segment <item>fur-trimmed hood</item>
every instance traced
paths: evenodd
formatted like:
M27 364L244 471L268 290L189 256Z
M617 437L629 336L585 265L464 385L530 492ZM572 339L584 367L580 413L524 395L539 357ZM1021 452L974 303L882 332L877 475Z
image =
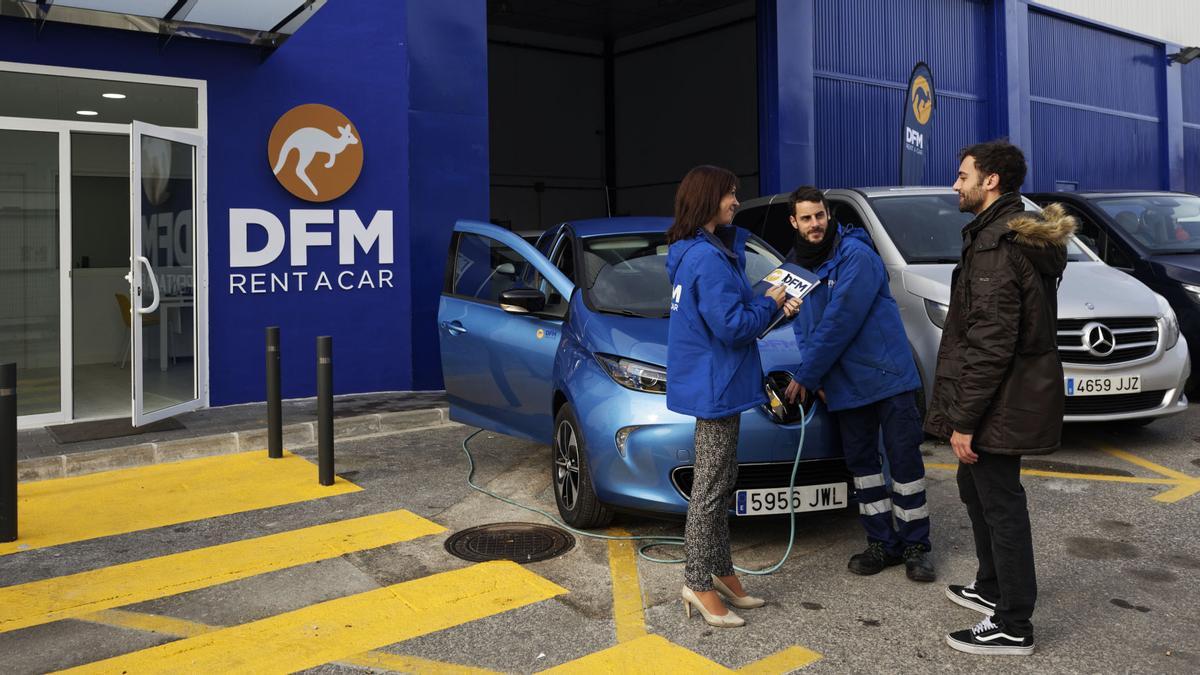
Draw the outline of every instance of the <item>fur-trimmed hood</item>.
M1007 227L1015 233L1013 239L1015 243L1032 248L1044 248L1048 246L1065 246L1077 227L1077 219L1067 214L1065 209L1061 204L1055 203L1045 207L1040 214L1026 212L1008 220Z

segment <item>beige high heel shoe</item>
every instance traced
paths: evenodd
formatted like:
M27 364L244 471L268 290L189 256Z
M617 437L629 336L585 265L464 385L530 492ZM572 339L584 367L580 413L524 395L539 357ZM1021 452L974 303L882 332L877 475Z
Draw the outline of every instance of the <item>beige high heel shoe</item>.
M686 615L690 619L692 607L695 607L708 625L715 627L740 627L745 625L745 621L731 610L727 610L726 614L717 616L709 612L700 600L690 588L684 586L681 593Z
M728 604L739 609L750 609L759 608L767 604L764 599L748 595L740 596L735 595L716 575L712 575L715 588Z

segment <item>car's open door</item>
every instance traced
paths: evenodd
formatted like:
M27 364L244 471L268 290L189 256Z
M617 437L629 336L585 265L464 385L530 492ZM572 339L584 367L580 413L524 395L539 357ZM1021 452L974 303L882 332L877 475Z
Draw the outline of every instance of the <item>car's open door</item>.
M454 228L438 319L443 374L452 420L542 442L549 442L553 425L551 405L554 360L562 334L563 317L530 306L529 296L549 284L568 302L575 285L533 246L514 233L494 225L471 221L459 221ZM524 292L524 299L504 294L515 290Z

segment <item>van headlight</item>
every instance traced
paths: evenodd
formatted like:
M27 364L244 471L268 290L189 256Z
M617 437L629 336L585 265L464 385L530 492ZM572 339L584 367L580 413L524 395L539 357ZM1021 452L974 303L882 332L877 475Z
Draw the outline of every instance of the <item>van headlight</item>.
M1160 313L1160 329L1163 335L1165 350L1170 350L1177 344L1180 336L1180 329L1177 317L1175 313L1165 298L1159 294L1155 294Z
M637 391L660 394L666 394L666 371L664 367L624 358L602 354L595 354L596 359L614 381L626 388Z
M1195 302L1200 302L1200 286L1188 284L1181 284L1184 291L1188 293Z
M941 330L944 326L948 312L948 305L942 304L929 299L925 299L924 303L927 314L931 322Z

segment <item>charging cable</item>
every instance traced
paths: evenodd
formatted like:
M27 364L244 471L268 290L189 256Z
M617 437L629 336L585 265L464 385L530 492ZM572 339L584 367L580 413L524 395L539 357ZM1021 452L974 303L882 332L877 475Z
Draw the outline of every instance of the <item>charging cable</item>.
M600 540L645 542L638 549L638 555L648 562L664 564L676 564L685 563L685 559L671 558L658 558L645 553L648 549L661 546L684 546L684 537L673 536L627 535L623 536L598 534L572 528L554 516L540 509L522 504L492 492L474 483L475 462L468 446L469 441L484 431L480 429L468 436L461 444L469 465L467 484L475 490L507 504L540 515L566 530L576 535ZM793 463L788 486L788 500L790 525L787 549L778 562L766 568L756 570L733 566L736 571L749 575L769 575L781 568L793 550L795 534L795 513L793 500L795 479L804 446L806 428L812 417L815 406L805 414L804 407L800 406L801 419L800 438Z

